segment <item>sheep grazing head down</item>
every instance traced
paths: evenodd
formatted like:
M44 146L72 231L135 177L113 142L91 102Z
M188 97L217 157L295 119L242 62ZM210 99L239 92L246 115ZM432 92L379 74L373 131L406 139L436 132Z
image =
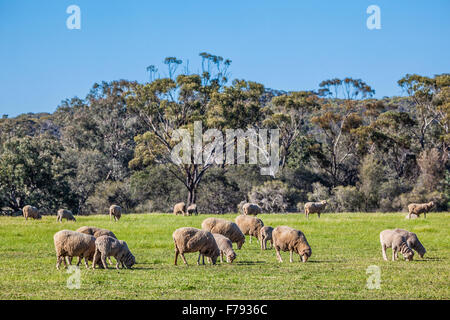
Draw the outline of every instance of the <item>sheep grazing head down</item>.
M125 266L127 269L131 269L132 266L136 264L136 261L134 255L130 253L129 251L123 259L123 262Z
M413 259L414 254L413 250L412 250L408 247L406 243L402 243L400 250L405 260L410 261L414 260Z
M226 256L226 259L228 263L232 263L236 258L236 254L234 251L232 252Z
M299 250L298 253L301 257L302 258L302 262L307 262L312 253L312 251L310 247L304 247L304 248Z

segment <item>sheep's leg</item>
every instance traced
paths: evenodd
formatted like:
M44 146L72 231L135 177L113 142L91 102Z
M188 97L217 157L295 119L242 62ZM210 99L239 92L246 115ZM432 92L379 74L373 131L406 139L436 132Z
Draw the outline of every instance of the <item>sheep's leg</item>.
M316 213L318 214L318 218L320 218L320 212Z
M102 253L101 254L101 260L102 264L105 269L108 269L108 266L106 262L106 254Z
M78 257L78 258L77 266L78 268L81 263L83 256L84 255L82 255Z
M223 263L223 251L221 251L220 254L220 262Z
M202 255L199 251L199 253L197 263L197 265L200 265L200 259Z
M174 264L177 265L177 257L178 259L179 252L177 248L175 248L175 255Z
M57 260L56 267L59 271L59 268L63 258L65 257L61 256L57 256Z
M273 240L270 240L271 247L269 248L272 249L273 249Z
M293 261L293 252L294 251L290 250L290 263L294 262Z
M250 239L249 243L252 243L252 237L253 236L249 235Z
M386 254L386 245L384 244L382 244L382 252L383 258L386 262L388 260Z
M424 218L426 218L426 212L424 212Z
M393 246L392 251L392 261L395 261L396 260L397 250L396 248L395 250Z
M86 268L88 269L89 268L88 259L86 256L84 259Z
M280 252L278 247L275 247L276 253L276 255L280 263L281 263L283 262L281 257Z
M189 265L188 264L184 256L184 253L180 253L181 257L182 257L183 261L185 264L185 265Z

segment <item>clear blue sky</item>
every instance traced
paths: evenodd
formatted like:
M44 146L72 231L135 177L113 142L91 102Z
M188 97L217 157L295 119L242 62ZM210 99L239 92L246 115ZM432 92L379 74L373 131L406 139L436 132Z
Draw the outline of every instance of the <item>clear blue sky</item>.
M286 90L315 90L323 79L348 76L363 79L376 90L376 97L390 96L403 94L396 82L407 73L416 73L429 76L450 71L450 1L372 0L321 1L305 0L186 1L64 0L0 0L0 113L12 116L28 112L53 112L62 100L76 96L84 98L95 82L125 79L143 82L147 80L146 66L153 64L164 70L163 59L168 56L190 61L191 71L197 71L200 63L199 53L204 51L232 59L232 78L242 78L259 82L270 88ZM367 7L374 4L381 8L381 30L370 30L366 28ZM81 8L81 30L68 30L66 8L73 3Z

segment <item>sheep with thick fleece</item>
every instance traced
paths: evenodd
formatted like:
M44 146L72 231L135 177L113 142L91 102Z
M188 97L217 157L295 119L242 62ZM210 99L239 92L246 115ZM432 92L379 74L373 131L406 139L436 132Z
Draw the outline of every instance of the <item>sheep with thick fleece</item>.
M382 249L382 255L384 260L388 261L386 254L386 248L392 248L392 261L397 260L397 256L398 252L401 252L404 258L409 261L413 260L414 253L408 245L405 238L400 234L392 230L387 229L380 232L380 241Z
M419 217L422 213L424 214L424 218L426 218L426 213L428 213L434 206L435 205L433 201L432 201L428 203L416 204L418 203L412 203L408 205L408 219L410 219L412 214L414 214L418 216Z
M114 217L114 221L119 221L120 217L121 219L122 208L120 206L116 205L111 205L109 209L110 221L112 220L112 217Z
M208 231L212 233L217 233L222 235L228 238L233 243L237 243L237 249L241 249L242 246L245 242L245 236L237 224L233 222L224 219L211 217L204 220L201 225L203 230Z
M180 212L183 216L187 215L186 208L186 204L184 202L180 202L180 203L175 204L173 211L173 212L174 215L178 215Z
M114 256L117 262L116 265L116 269L119 269L119 265L122 265L123 268L131 268L136 262L135 258L129 249L125 241L119 240L110 236L105 235L101 236L95 240L95 252L93 260L94 262L92 267L94 270L96 262L100 259L104 268L107 269L108 267L106 263L106 257Z
M175 259L174 264L177 265L177 261L178 255L182 255L181 256L186 266L187 262L183 254L186 253L199 252L199 256L196 264L200 264L200 254L209 258L212 264L215 264L217 259L220 255L220 251L217 244L215 239L211 232L190 227L183 227L174 231L172 237L174 242L175 248Z
M24 216L27 221L28 218L37 219L42 219L42 217L36 207L30 205L26 205L22 210Z
M213 234L213 235L220 251L220 260L222 263L224 254L228 263L232 263L236 258L236 254L232 247L232 243L230 239L220 234L216 233Z
M317 213L319 219L321 213L325 208L326 204L327 206L327 201L325 200L318 202L307 202L304 206L305 214L307 218L309 218L309 214L312 213Z
M406 241L406 242L409 247L417 252L421 258L423 258L426 252L426 250L419 240L416 234L412 232L410 232L406 230L397 228L398 229L394 229L394 232L398 233L403 236Z
M260 229L259 239L260 239L261 248L262 250L266 250L267 248L267 241L269 241L270 239L271 247L272 249L273 247L273 240L272 236L273 230L274 228L269 226L265 226Z
M252 203L247 203L242 206L242 211L244 215L254 215L261 214L262 210L260 206L256 204Z
M68 221L70 220L75 221L77 221L70 210L63 209L59 209L57 213L57 219L56 221L62 222L63 217L64 218Z
M187 214L190 215L194 215L192 214L198 215L197 206L196 204L192 204L187 207Z
M107 229L98 228L96 227L84 226L79 228L75 231L80 232L86 234L92 235L96 238L101 237L99 236L107 235L117 239L117 238L113 232Z
M236 217L235 221L236 223L239 227L244 235L249 235L250 237L250 244L252 240L252 236L256 237L257 241L259 238L260 230L264 225L264 224L261 219L259 219L255 217L244 215L240 215Z
M312 254L312 251L304 234L300 231L287 226L278 226L272 231L273 244L276 251L276 255L280 263L283 262L280 254L280 250L285 252L288 251L290 252L290 262L293 263L293 254L294 252L298 254L303 262L306 262Z
M83 257L85 262L86 268L90 267L88 266L88 260L92 260L95 252L95 237L91 235L69 230L62 230L54 234L54 243L57 259L56 269L59 269L62 260L67 268L66 260L65 258L79 257L78 263L77 265L79 266Z

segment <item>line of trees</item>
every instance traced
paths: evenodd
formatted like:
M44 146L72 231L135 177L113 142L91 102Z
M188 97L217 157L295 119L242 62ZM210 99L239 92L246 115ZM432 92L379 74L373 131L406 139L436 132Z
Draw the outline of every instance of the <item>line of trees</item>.
M51 214L61 207L67 207L79 214L106 213L110 203L119 204L129 212L170 212L174 203L181 201L197 204L201 212L216 213L235 212L244 201L258 202L266 212L284 212L302 210L304 202L329 199L329 211L396 211L405 209L409 202L436 201L439 210L447 210L450 204L449 144L450 104L450 74L442 74L429 77L408 74L398 81L406 96L373 99L374 89L362 80L350 78L326 80L320 83L317 90L288 92L269 89L259 83L240 79L229 81L230 60L207 53L201 53L201 72L190 73L188 65L179 69L183 62L175 57L166 58L164 62L168 70L168 77L160 77L155 66L148 67L150 81L146 83L122 80L95 84L84 100L77 97L63 101L54 113L26 114L13 118L4 115L0 121L0 209L5 214L17 213L25 204L32 204ZM175 130L181 128L193 132L194 121L201 121L203 129L280 129L280 170L274 177L260 175L259 167L250 164L232 165L208 163L178 164L171 159L170 152L177 141L173 139Z

